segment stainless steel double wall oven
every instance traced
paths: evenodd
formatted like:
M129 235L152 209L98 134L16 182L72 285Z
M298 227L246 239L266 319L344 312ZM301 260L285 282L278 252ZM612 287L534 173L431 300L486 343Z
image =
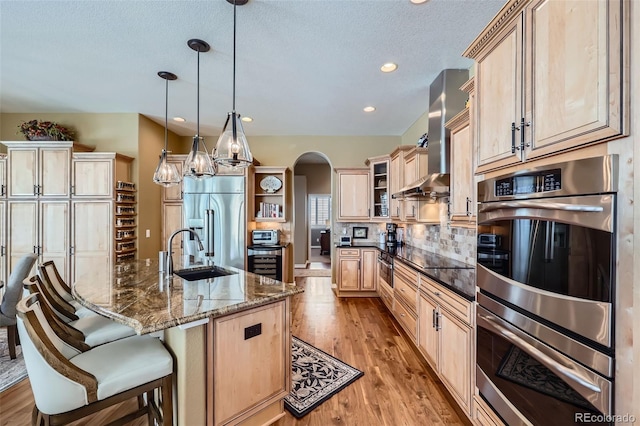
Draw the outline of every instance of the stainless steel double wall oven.
M481 395L507 424L562 425L572 424L588 416L602 419L604 424L613 413L615 265L616 229L617 156L605 156L540 167L482 181L478 185L478 234L497 235L504 261L494 265L479 258L477 265L478 304L477 315L477 384ZM487 251L479 247L479 257Z

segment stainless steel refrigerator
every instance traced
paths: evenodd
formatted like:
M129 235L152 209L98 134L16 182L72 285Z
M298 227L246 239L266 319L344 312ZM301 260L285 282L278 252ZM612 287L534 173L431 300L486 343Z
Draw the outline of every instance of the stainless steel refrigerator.
M200 237L204 246L204 251L199 251L196 243L190 234L184 234L184 255L191 257L193 263L213 264L221 266L233 266L245 270L246 207L245 202L245 178L241 176L215 176L207 179L198 180L191 178L185 178L183 184L183 226L193 229Z

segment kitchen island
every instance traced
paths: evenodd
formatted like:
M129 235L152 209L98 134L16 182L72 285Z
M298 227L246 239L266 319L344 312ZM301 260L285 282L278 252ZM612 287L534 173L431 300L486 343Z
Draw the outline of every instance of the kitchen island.
M222 268L228 275L213 278L188 280L175 275L167 277L158 272L157 260L146 259L115 263L108 277L97 277L90 272L78 276L73 287L74 294L80 303L98 313L133 328L138 334L161 333L175 360L175 423L180 425L267 424L283 415L282 398L289 392L291 370L290 297L304 290L297 287L231 267ZM185 269L183 259L175 258L175 271ZM190 265L189 270L202 270L202 266Z

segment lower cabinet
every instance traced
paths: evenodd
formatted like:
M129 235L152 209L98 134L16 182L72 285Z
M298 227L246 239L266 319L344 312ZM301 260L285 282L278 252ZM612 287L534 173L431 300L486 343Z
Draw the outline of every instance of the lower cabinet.
M290 392L291 383L290 299L287 299L213 320L208 323L207 366L207 425L237 425L270 424L285 415L282 398Z
M481 397L475 395L474 400L474 414L472 419L474 424L480 426L503 426L504 424L496 414L494 414L492 410Z
M468 416L471 416L473 380L473 331L472 324L473 304L426 277L420 276L419 306L418 347L434 370Z
M373 248L360 248L350 247L337 249L338 268L337 272L338 292L338 296L375 296L377 287L377 249Z

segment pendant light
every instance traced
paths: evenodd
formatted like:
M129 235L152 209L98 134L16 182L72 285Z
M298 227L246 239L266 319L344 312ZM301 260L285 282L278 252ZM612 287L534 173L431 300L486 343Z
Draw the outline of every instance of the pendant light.
M168 84L169 80L176 80L177 76L171 72L161 71L156 74L165 80L165 121L164 148L161 153L160 160L153 176L153 182L160 185L167 187L176 185L180 183L181 177L174 163L167 163L168 126Z
M211 159L204 146L204 140L200 135L199 121L200 101L199 85L200 79L200 52L206 52L210 50L209 44L204 41L197 39L190 39L187 43L190 48L196 51L198 55L197 66L197 132L193 139L192 148L185 161L183 169L183 175L198 179L203 178L207 178L214 175L215 171ZM199 149L201 142L205 150Z
M226 0L230 3L234 5L233 42L233 106L232 111L228 115L222 133L219 138L213 153L214 161L218 164L234 168L243 167L248 167L253 161L253 157L250 151L246 136L243 128L240 114L236 113L236 96L235 92L236 86L236 6L247 4L247 0Z

